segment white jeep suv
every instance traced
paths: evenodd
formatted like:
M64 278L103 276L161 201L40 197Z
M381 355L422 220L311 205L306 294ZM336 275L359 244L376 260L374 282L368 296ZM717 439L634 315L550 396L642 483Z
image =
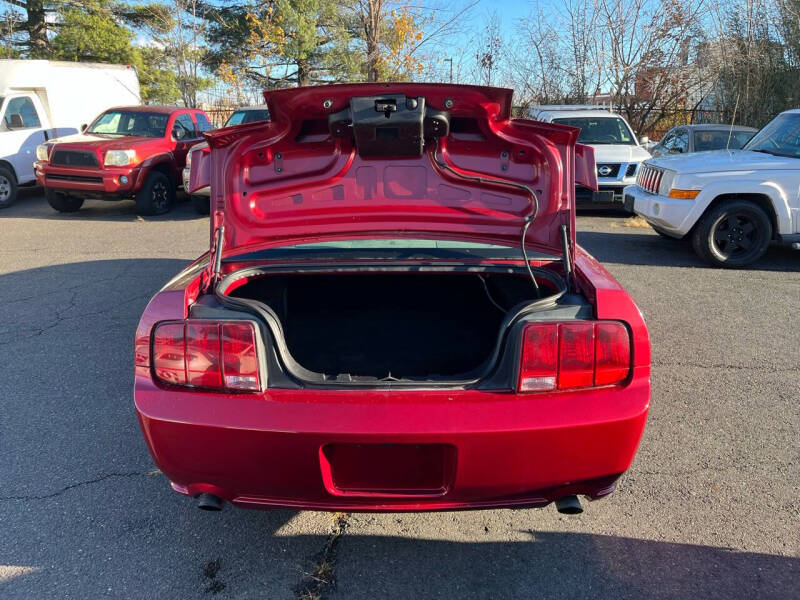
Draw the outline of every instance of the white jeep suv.
M532 107L530 116L536 120L562 124L580 128L578 142L590 146L594 149L599 191L593 191L580 185L576 189L576 198L579 203L590 203L594 205L614 205L622 207L624 187L635 182L637 170L641 162L652 155L639 144L650 141L645 137L638 140L627 122L622 117L602 108L589 105L551 105Z
M781 113L756 134L741 150L727 150L649 159L640 169L636 184L625 188L625 206L644 218L661 236L690 239L696 253L711 265L721 267L740 267L755 261L763 255L771 241L798 244L800 240L800 108Z

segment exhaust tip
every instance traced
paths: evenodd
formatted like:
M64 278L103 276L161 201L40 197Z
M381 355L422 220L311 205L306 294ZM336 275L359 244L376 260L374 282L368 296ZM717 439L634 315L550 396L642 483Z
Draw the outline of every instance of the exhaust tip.
M555 502L557 511L562 514L573 515L581 514L583 510L582 506L578 497L574 495L570 495L556 500Z
M223 499L215 495L207 493L202 493L197 496L197 507L202 510L209 511L213 511L217 512L222 510L224 502Z

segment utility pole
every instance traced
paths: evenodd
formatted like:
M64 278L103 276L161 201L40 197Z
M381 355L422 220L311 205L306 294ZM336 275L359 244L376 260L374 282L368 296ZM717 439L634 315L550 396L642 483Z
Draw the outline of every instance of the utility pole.
M453 59L451 58L446 58L442 60L446 61L444 62L449 62L449 81L452 85L453 81Z

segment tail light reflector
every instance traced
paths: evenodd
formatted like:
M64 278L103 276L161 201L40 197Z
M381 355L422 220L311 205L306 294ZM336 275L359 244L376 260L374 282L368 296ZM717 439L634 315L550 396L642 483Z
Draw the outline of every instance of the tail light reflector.
M251 322L189 320L184 322L160 323L153 332L152 363L155 377L164 383L212 389L243 391L258 391L260 387L258 354L254 326Z
M620 322L606 321L574 321L561 323L549 322L527 324L523 330L518 390L522 392L535 392L596 387L620 383L627 378L631 364L630 337L626 326Z

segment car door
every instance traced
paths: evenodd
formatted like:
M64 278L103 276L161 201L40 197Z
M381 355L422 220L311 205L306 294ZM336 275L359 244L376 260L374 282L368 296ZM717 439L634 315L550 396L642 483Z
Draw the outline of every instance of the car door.
M13 96L6 99L0 123L2 130L2 155L14 167L18 182L23 183L31 181L34 177L33 166L36 156L36 147L45 141L45 134L41 127L41 120L32 98L28 96Z
M187 154L190 147L199 141L199 137L194 120L189 112L177 114L174 121L171 132L172 138L175 143L175 149L173 153L175 160L176 167L179 173L184 169Z

